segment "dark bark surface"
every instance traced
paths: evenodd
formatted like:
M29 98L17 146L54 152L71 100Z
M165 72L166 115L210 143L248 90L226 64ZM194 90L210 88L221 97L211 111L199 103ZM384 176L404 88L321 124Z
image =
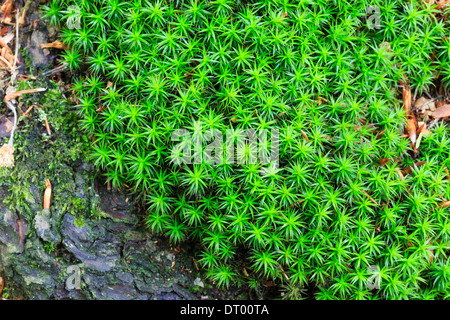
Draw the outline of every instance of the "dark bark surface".
M40 201L35 201L43 195L34 193L38 188L30 187L30 198L26 200L32 212L36 213L33 220L27 219L3 204L0 209L0 256L4 277L8 286L15 289L14 295L27 299L194 299L197 297L183 287L193 286L193 277L189 275L193 266L189 263L193 259L182 253L177 253L169 246L148 234L146 230L136 225L138 220L126 196L113 191L99 190L86 177L92 174L90 166L83 163L68 179L76 181L79 193L87 195L92 189L94 197L99 197L99 212L102 218L77 220L76 216L68 212L57 212L50 209L42 210ZM9 193L5 188L1 188L1 200L5 199ZM80 286L73 288L78 284L75 278L79 269L80 275ZM71 195L79 200L80 194Z

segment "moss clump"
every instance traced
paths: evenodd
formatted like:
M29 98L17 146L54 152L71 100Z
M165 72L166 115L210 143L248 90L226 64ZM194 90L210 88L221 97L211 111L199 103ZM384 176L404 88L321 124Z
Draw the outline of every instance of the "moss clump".
M91 74L76 79L73 86L79 100L80 125L94 138L91 156L115 187L130 186L145 199L148 206L147 225L156 233L164 234L176 243L189 237L198 241L202 247L199 260L211 279L224 286L245 283L257 289L265 278L297 289L289 297L311 295L318 299L351 298L448 298L450 281L448 209L439 207L442 200L450 198L450 190L445 171L449 164L449 128L443 125L435 127L430 137L425 139L415 160L408 139L402 138L406 115L397 99L400 82L409 83L416 94L431 90L438 81L448 82L449 41L443 38L449 32L448 24L432 6L420 1L295 1L249 1L231 0L209 1L54 1L44 8L48 19L63 26L64 41L71 48L63 57L73 71L87 62ZM263 151L279 144L278 156L265 161L224 164L220 155L214 164L209 157L228 150L219 133L242 139L242 130L272 131L268 141L259 140ZM250 160L257 147L241 142L235 150L238 160ZM367 284L373 270L381 280L380 290L371 291ZM407 175L397 173L419 160L427 161ZM185 143L177 144L171 139L178 128L184 130ZM194 159L190 164L175 155L185 156L192 147ZM373 17L366 13L370 5L378 7L380 15ZM366 23L379 18L379 28ZM78 17L81 23L78 29L71 24ZM389 158L389 162L381 166L379 160ZM79 10L67 9L75 3ZM217 144L211 146L212 134Z
M45 92L26 96L19 100L24 111L32 105L36 105L42 110L32 109L29 114L19 117L18 126L14 142L16 163L14 168L1 168L0 184L8 190L8 195L4 202L29 222L33 221L35 215L41 212L43 204L43 195L46 187L45 179L50 179L52 186L52 198L49 215L53 218L51 223L59 224L64 214L71 213L75 215L87 213L93 204L88 203L93 196L87 195L85 190L80 190L77 181L68 180L67 177L72 177L74 168L81 171L82 160L86 157L88 143L87 136L79 131L77 127L76 116L56 83L45 80L39 80L32 83L22 82L18 85L18 90L30 89L32 87L44 87L49 89ZM43 114L48 121L51 129L51 138L47 132L43 120ZM92 175L80 171L80 175L87 179L93 179ZM74 194L81 198L73 200Z

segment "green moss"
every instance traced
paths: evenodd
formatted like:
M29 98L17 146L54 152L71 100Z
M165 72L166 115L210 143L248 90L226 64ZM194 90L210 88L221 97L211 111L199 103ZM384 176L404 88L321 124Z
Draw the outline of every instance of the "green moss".
M200 247L199 261L209 278L220 286L247 285L257 290L266 280L288 286L291 299L303 296L304 288L313 288L307 294L318 299L446 298L450 290L448 209L439 208L441 201L450 199L450 187L444 173L449 160L449 128L443 124L435 127L430 137L423 140L419 152L414 152L409 141L402 137L407 119L398 95L401 81L410 84L414 95L435 90L435 84L448 85L449 43L445 38L449 30L448 22L422 1L399 2L395 0L295 1L124 1L54 1L44 9L50 22L61 25L64 41L72 48L63 54L64 60L74 72L86 62L91 73L74 80L80 126L93 142L90 155L95 165L102 170L114 187L130 187L147 205L147 225L154 233L163 234L176 244L186 239L195 240ZM248 129L271 131L268 141L260 141L259 151L275 146L276 129L279 133L279 161L250 163L249 156L257 148L241 143L231 155L243 160L239 164L208 161L211 149L211 130L240 137ZM81 10L82 21L80 29L64 28L64 24L74 17L62 10L75 3ZM366 285L373 267L377 267L382 278L380 291L370 291ZM398 172L419 160L427 162L402 178ZM184 147L191 147L194 163L187 163L173 155L186 155ZM173 141L175 129L186 129L184 145ZM380 16L370 17L366 10L372 5L378 7ZM216 154L227 150L227 143L218 139ZM380 28L374 28L366 22L372 18L379 19ZM379 160L392 159L382 166Z
M55 249L54 244L49 242L45 242L44 244L44 248L45 252L48 252L46 253L51 254Z
M79 217L74 221L76 226L81 228L82 227L86 226L85 225L85 224L84 220L82 216Z

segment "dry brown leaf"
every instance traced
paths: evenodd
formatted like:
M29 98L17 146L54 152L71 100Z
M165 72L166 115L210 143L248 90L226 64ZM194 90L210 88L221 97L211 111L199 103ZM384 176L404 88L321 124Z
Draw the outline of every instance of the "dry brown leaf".
M0 14L3 14L5 11L7 6L9 6L12 1L9 0L5 2L1 5L0 10Z
M410 139L413 145L415 144L417 136L416 130L416 126L414 120L412 119L408 119L406 126L406 129L408 136Z
M377 135L376 139L380 139L384 134L386 131L386 129L383 130L377 134Z
M8 16L3 20L3 24L13 26L17 25L11 21L13 20L12 16Z
M436 109L432 114L433 117L438 118L450 117L450 104L446 104Z
M421 110L420 111L430 110L433 111L436 109L435 104L435 100L433 99L428 99L425 97L421 97L415 101L414 106L415 110L417 111Z
M379 160L380 165L383 166L392 159L388 158L383 158Z
M417 168L425 164L426 163L428 162L426 161L419 161L414 164L409 166L402 171L403 176L404 175L408 175L407 174L411 173L414 167L418 167Z
M2 36L2 37L6 35L8 33L9 29L9 28L8 26L4 26L4 27L0 29L0 36Z
M430 133L425 122L420 122L418 123L419 127L419 130L418 128L417 134L422 134L426 136L429 136Z
M436 102L436 108L443 107L441 106L445 105L445 101L441 100L437 101Z
M362 191L374 204L378 205L378 204L366 191L362 190Z

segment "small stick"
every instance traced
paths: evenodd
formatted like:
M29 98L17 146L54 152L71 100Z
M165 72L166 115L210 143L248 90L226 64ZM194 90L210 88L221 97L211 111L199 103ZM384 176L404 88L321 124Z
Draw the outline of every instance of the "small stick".
M2 56L0 56L0 60L1 60L8 66L10 73L13 69L13 68L9 61Z
M362 191L374 204L378 205L378 204L366 191L362 190Z
M51 196L52 190L52 186L49 179L45 179L46 187L46 189L44 193L43 209L48 209L50 208Z
M42 92L48 90L45 88L37 88L35 89L30 89L19 91L12 92L6 95L4 99L5 102L12 100L18 97L21 97L23 94L32 93Z
M41 76L48 76L58 72L66 70L68 68L66 63L62 65L57 67L51 70L45 72L40 75Z
M450 207L450 201L445 201L447 202L443 202L440 206L441 208L445 208Z

